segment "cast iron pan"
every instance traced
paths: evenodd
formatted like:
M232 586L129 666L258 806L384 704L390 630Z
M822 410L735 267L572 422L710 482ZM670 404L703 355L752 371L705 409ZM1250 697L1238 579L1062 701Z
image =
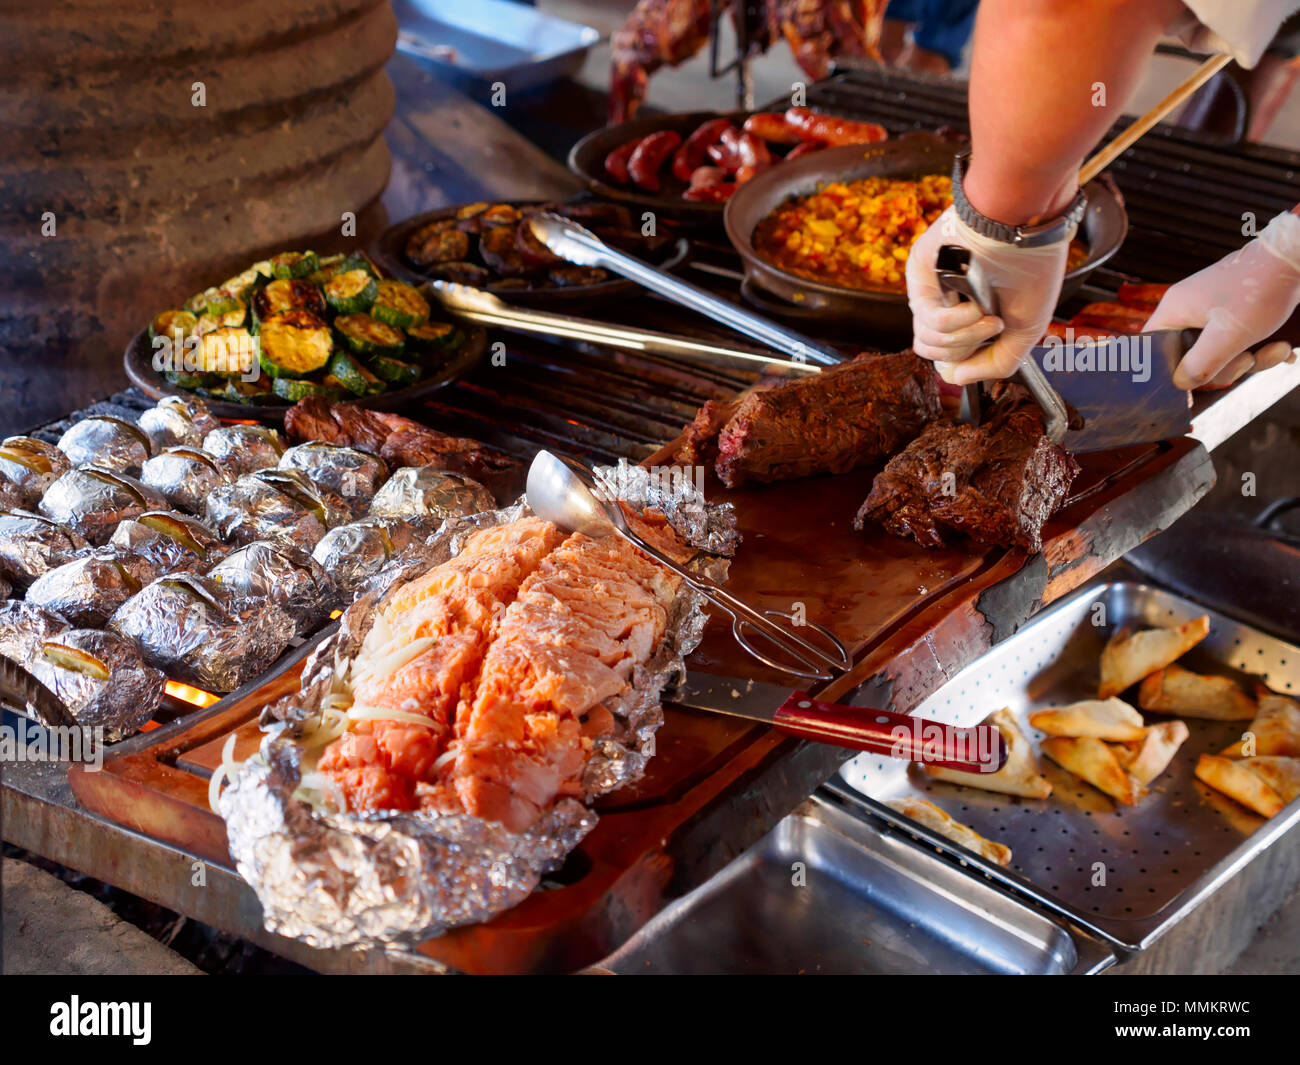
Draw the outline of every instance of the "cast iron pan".
M147 328L135 336L126 349L123 360L126 373L133 383L155 400L165 395L195 396L203 401L216 417L234 420L256 420L278 424L293 404L287 401L258 404L243 404L213 399L171 384L153 366L153 349ZM388 391L377 396L365 398L349 397L346 402L373 409L390 410L427 396L453 383L473 370L482 359L488 348L486 332L482 328L461 325L467 340L445 364L429 376L404 389Z
M949 173L961 143L929 134L917 134L868 146L833 147L769 169L739 188L725 205L724 222L728 238L743 260L746 277L741 293L767 314L803 321L873 327L910 336L911 320L905 293L853 289L808 279L775 267L754 253L752 236L757 224L786 199L811 193L831 181L881 176L910 179L937 173ZM1065 275L1061 300L1076 292L1090 273L1117 252L1127 234L1127 216L1120 197L1107 182L1098 179L1087 186L1088 208L1080 230L1090 249L1087 261Z
M508 302L518 306L539 307L590 302L640 292L640 286L630 280L611 274L609 280L589 285L563 286L543 284L527 288L486 289ZM441 208L415 216L393 226L383 233L371 250L372 258L395 277L417 284L429 281L432 275L408 261L405 255L406 243L412 234L427 223L455 215L464 204ZM689 242L680 237L675 239L661 238L662 243L652 250L644 247L630 249L631 253L662 270L670 271L682 264L689 255ZM519 208L536 206L552 201L530 200L498 200L493 203L506 203ZM633 224L640 223L634 215Z
M670 220L689 225L715 225L722 220L725 203L696 203L680 198L686 186L673 177L667 164L663 167L664 193L649 194L633 185L620 185L610 180L603 164L606 156L617 147L661 130L675 130L685 139L704 121L727 116L739 127L750 113L743 111L727 112L699 111L641 118L596 130L579 140L571 149L568 158L569 169L597 196L633 207L650 210Z

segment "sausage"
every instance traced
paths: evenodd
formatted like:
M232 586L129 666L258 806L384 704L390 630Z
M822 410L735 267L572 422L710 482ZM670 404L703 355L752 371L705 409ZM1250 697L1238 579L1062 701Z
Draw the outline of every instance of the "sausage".
M721 167L713 166L700 166L690 175L689 184L691 188L695 188L722 183L727 180L727 171Z
M641 140L633 151L628 162L628 174L636 185L648 192L659 192L661 188L659 171L663 164L681 143L681 135L674 131L666 130L650 134Z
M738 154L741 164L736 173L736 184L744 183L772 164L772 156L765 142L752 133L742 133L738 145Z
M803 139L798 130L791 127L784 114L777 112L762 112L751 115L743 125L743 131L754 135L767 142L778 144L798 144Z
M733 182L721 182L715 184L695 186L688 189L683 193L683 199L693 202L710 203L724 202L734 193L736 186Z
M627 184L629 180L628 167L628 162L639 141L634 139L616 148L607 155L604 161L604 167L608 175L620 184Z
M827 145L823 142L815 140L806 140L799 143L783 156L784 160L793 160L801 157L824 149Z
M672 172L680 181L689 182L693 171L702 165L705 160L708 148L715 143L726 129L733 128L730 120L725 118L707 120L699 126L675 152L672 165Z
M788 124L799 131L803 139L822 141L831 146L874 143L888 138L887 130L875 123L857 121L816 113L805 107L791 107L785 114Z
M733 126L722 133L717 142L709 147L707 153L709 158L717 165L729 172L733 172L738 169L742 162L739 153L740 131Z

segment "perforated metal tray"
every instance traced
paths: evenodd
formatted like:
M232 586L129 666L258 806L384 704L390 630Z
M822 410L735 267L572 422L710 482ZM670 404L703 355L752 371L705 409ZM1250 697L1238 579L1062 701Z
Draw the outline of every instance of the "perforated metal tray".
M1200 753L1217 753L1240 737L1246 723L1187 720L1191 735L1144 801L1127 809L1039 754L1039 767L1054 787L1047 800L1020 799L932 780L917 767L867 754L848 762L832 791L844 796L863 795L878 803L899 796L923 796L986 837L1011 847L1014 858L1003 882L1046 903L1126 950L1146 948L1250 859L1300 820L1300 799L1268 821L1200 783L1192 773ZM1231 675L1250 687L1256 677L1280 693L1300 694L1300 649L1171 593L1145 584L1124 581L1090 585L1053 607L955 677L914 710L918 716L960 726L970 726L1001 707L1009 707L1035 745L1044 737L1025 720L1032 710L1096 696L1099 652L1117 626L1173 625L1207 613L1212 626L1206 640L1181 660L1189 669ZM998 870L970 859L967 864L979 872ZM1168 718L1146 715L1149 723Z

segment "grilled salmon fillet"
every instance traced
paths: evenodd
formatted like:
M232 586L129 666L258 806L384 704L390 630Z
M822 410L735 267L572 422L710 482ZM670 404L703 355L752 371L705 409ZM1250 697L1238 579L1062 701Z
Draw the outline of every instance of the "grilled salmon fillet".
M621 541L564 535L544 521L528 519L475 534L459 555L399 589L382 604L353 666L353 713L367 717L328 747L316 767L337 782L351 810L412 809L469 814L500 823L515 832L526 830L562 796L582 796L584 771L596 738L613 730L616 720L603 703L629 689L637 666L646 663L663 637L680 579ZM689 552L667 524L653 523L655 541L684 556Z

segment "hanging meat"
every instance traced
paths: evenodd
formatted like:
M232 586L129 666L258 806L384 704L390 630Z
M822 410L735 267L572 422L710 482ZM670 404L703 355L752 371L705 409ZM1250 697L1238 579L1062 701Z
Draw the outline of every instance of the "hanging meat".
M878 57L876 49L887 0L715 0L719 18L729 14L737 28L737 36L748 43L747 56L766 50L774 40L785 38L802 70L813 80L825 77L835 56ZM640 0L622 27L612 37L611 85L608 118L612 124L633 118L645 94L647 78L662 66L676 66L695 56L709 40L714 4L709 0Z

